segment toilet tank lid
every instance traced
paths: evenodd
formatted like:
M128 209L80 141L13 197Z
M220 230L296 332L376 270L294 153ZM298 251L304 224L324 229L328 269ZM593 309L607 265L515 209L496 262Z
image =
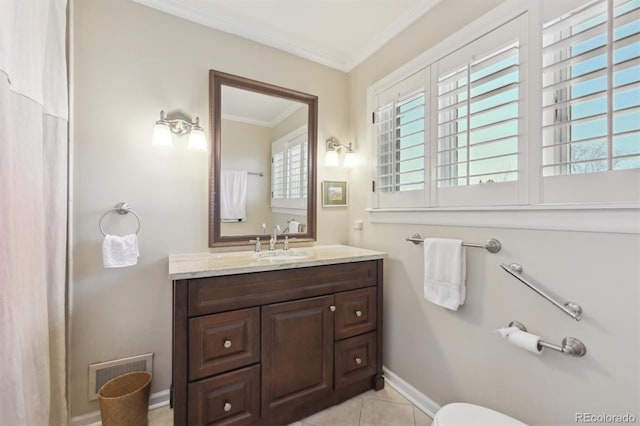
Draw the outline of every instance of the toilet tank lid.
M452 403L442 407L436 414L433 421L434 426L526 426L526 424L506 415L491 409L484 407L467 403Z

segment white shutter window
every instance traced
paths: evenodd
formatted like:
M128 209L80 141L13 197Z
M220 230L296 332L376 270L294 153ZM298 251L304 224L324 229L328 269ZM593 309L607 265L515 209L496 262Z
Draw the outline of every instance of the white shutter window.
M284 191L285 191L284 185L285 179L284 172L285 174L284 159L284 151L279 151L272 153L272 159L271 176L272 180L271 185L271 190L272 206L273 204L273 200L283 199L285 195Z
M426 89L426 78L429 70L423 70L411 76L383 92L378 94L374 128L375 132L376 160L374 172L379 205L402 206L424 205L427 173L426 110L428 93Z
M432 65L432 79L436 95L432 101L434 127L431 135L437 142L433 148L432 166L433 186L431 205L436 206L465 206L518 204L526 194L526 184L520 178L520 164L526 153L526 146L523 102L525 98L526 80L521 64L527 50L522 45L521 40L526 30L526 17L519 16L439 60Z
M597 0L589 3L544 24L543 37L543 176L569 175L627 169L640 168L640 0Z
M377 166L377 191L387 193L393 192L394 172L394 147L393 138L394 134L393 123L393 117L394 103L392 102L385 105L379 106L376 114L377 138L377 155L378 159Z
M518 176L519 64L519 43L515 42L508 46L444 75L438 76L437 121L438 126L437 163L437 187L460 186L487 183L515 181Z
M281 212L285 212L283 209L307 209L307 184L308 166L307 162L308 140L307 127L302 127L272 143L272 171L271 206ZM286 212L300 214L298 212Z
M397 99L390 103L378 108L378 186L381 192L398 192L424 189L425 181L425 93L423 89Z
M298 137L288 143L286 160L287 192L287 198L292 199L297 199L306 198L306 176L307 162L306 160L307 134Z

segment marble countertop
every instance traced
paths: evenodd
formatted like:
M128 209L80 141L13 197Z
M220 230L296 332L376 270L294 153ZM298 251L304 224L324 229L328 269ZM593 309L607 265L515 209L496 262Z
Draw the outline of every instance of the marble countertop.
M169 259L169 275L172 280L197 278L276 270L288 269L380 259L385 257L387 253L342 245L323 245L310 247L294 248L290 249L290 254L301 254L305 257L282 259L272 259L258 256L266 256L265 251L258 253L252 251L230 252L211 252L187 254L170 254Z

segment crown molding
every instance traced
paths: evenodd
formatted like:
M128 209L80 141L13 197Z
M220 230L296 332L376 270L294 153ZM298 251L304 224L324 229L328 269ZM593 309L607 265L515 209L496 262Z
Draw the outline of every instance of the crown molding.
M404 13L392 24L378 33L368 44L364 46L352 57L344 53L330 52L302 46L283 37L273 31L267 31L257 30L252 26L239 21L229 20L207 14L197 9L183 4L177 0L132 0L137 3L184 19L269 46L308 60L345 72L349 72L379 49L434 6L442 0L423 0Z
M347 64L348 72L352 70L361 63L371 56L392 39L413 23L440 2L442 0L424 0L402 14L396 21L379 33L372 39L370 43L363 47Z

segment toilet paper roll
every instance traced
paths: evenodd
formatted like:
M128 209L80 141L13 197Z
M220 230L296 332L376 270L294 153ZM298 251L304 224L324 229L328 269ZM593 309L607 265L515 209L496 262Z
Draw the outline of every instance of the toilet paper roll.
M522 331L517 327L513 326L513 327L502 328L494 330L497 333L501 335L501 337L506 338L512 333L518 331Z
M541 340L539 336L526 332L519 330L508 333L507 338L508 342L516 346L535 354L541 354L544 348L538 345Z

